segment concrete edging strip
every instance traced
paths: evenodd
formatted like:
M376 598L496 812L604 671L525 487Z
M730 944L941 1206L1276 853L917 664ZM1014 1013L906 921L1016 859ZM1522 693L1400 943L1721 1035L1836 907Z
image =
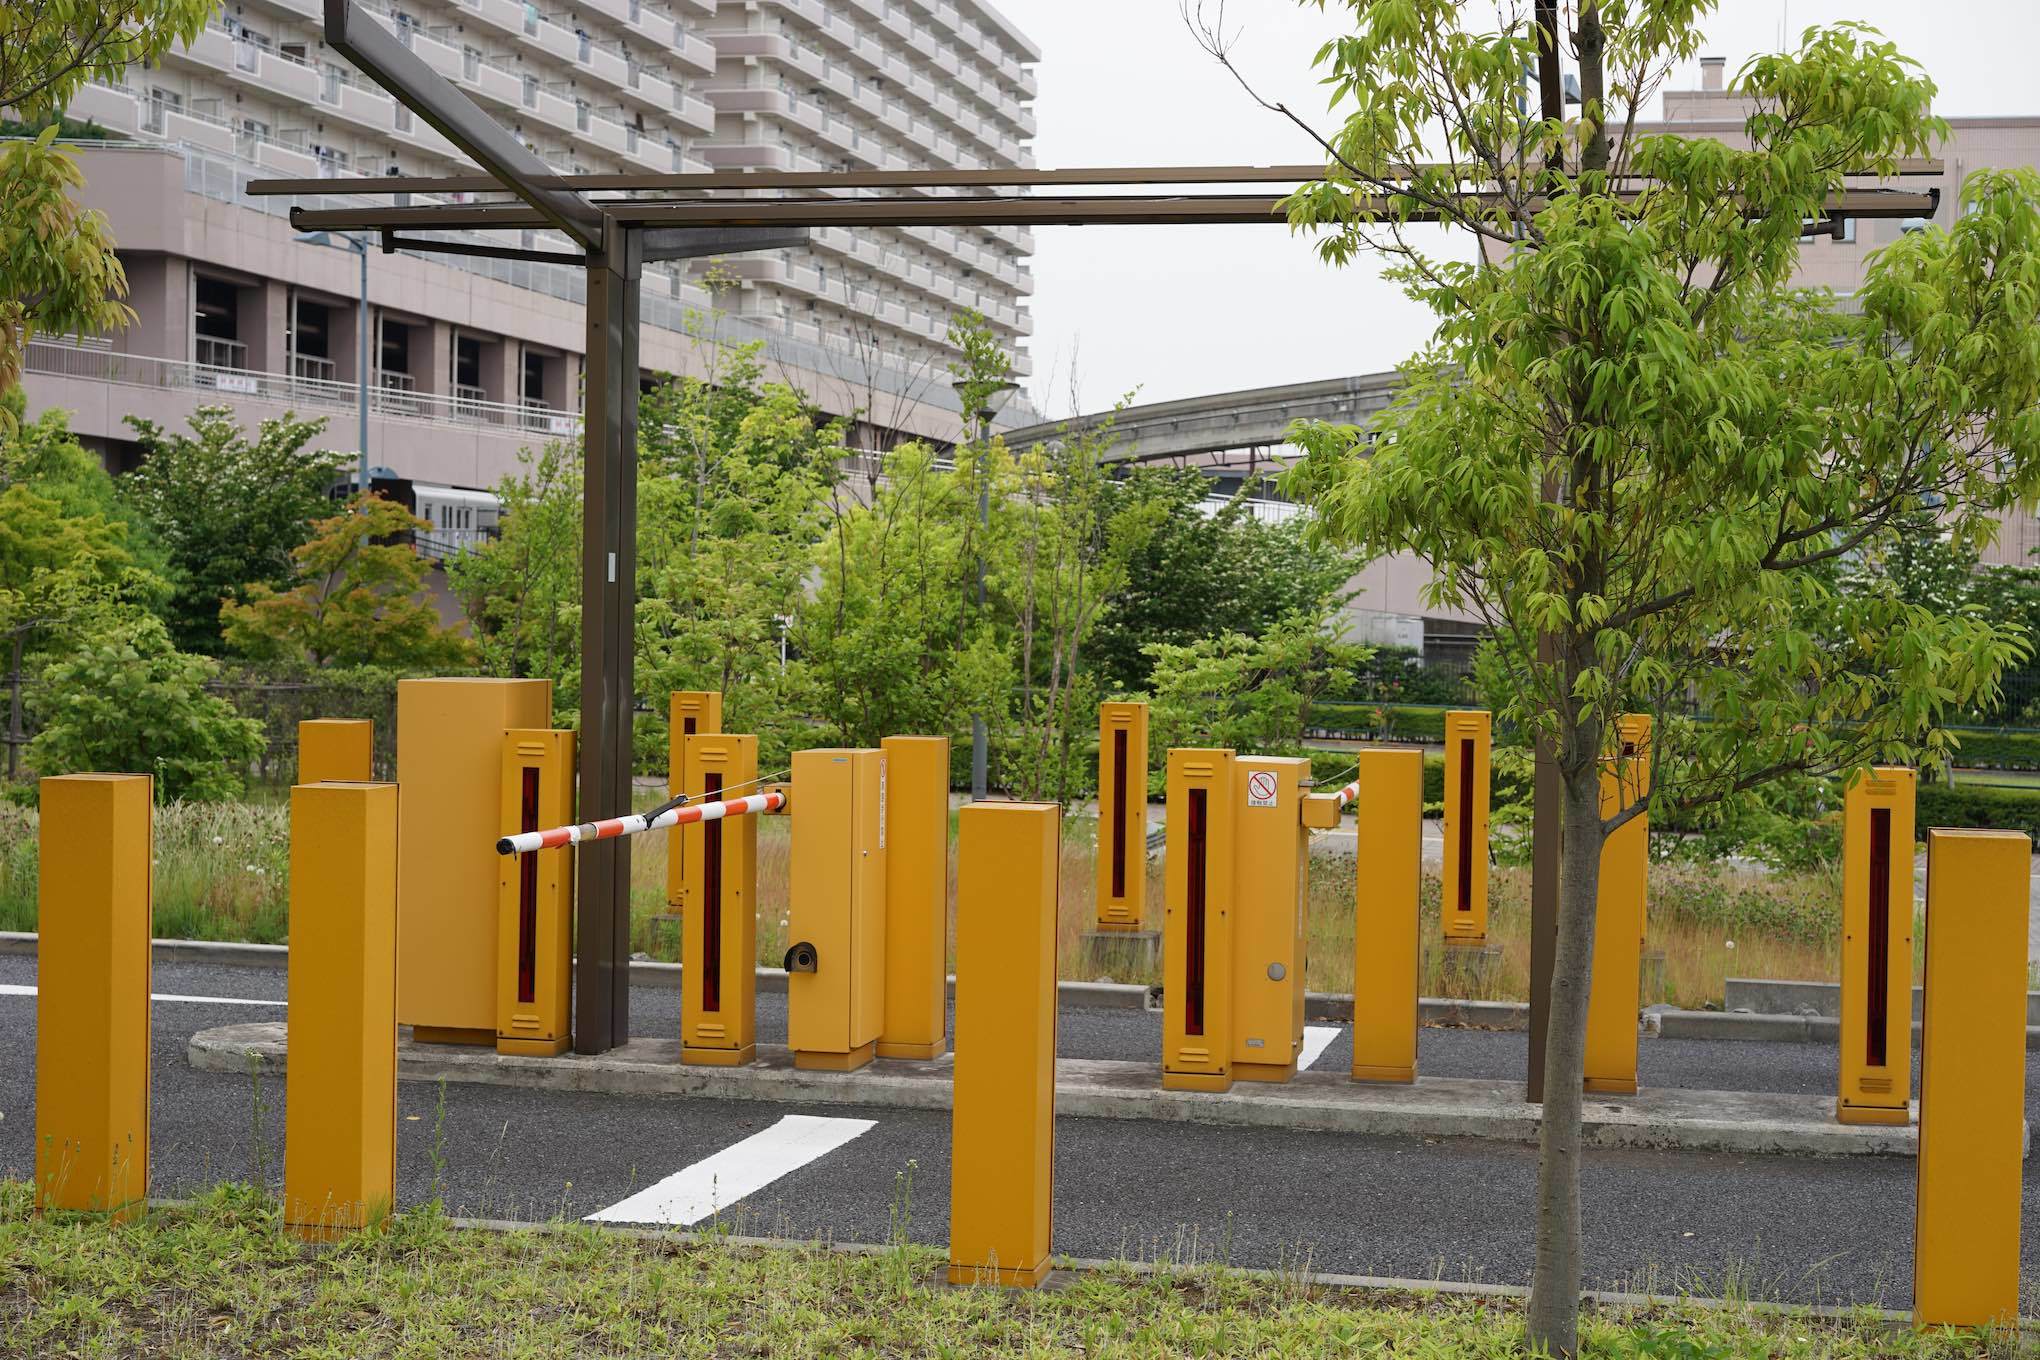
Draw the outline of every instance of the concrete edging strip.
M1247 1084L1223 1094L1163 1090L1155 1064L1064 1059L1057 1063L1057 1115L1357 1134L1469 1137L1517 1143L1535 1142L1542 1110L1521 1100L1520 1083L1425 1077L1409 1087L1353 1083L1342 1073L1306 1072L1284 1085ZM641 1038L605 1055L540 1058L499 1055L489 1049L416 1044L407 1037L399 1041L399 1072L404 1080L468 1082L533 1089L941 1111L950 1108L952 1060L880 1062L850 1074L798 1070L784 1048L760 1048L760 1062L740 1069L681 1065L676 1044ZM1833 1121L1832 1097L1770 1093L1700 1092L1661 1088L1623 1099L1589 1098L1584 1113L1585 1141L1594 1146L1708 1150L1758 1154L1917 1155L1914 1127L1846 1126ZM229 1073L285 1071L287 1031L279 1021L202 1030L188 1043L187 1060L197 1069Z

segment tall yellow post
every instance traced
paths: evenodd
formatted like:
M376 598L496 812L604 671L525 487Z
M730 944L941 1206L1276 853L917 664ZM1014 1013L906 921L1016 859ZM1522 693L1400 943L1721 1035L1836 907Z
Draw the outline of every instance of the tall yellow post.
M497 1039L499 882L502 865L493 845L503 834L503 737L509 729L550 729L552 722L550 681L477 678L431 678L398 681L397 782L404 791L399 807L398 875L404 910L398 921L399 1022L413 1026L417 1041L493 1045Z
M1600 867L1585 1060L1585 1090L1604 1094L1633 1094L1637 1091L1638 1019L1641 991L1641 958L1646 927L1648 871L1648 817L1640 813L1604 841ZM1650 718L1646 715L1626 715L1619 720L1616 753L1602 760L1600 799L1602 817L1610 817L1650 791Z
M327 783L295 786L291 792L289 1013L284 1218L299 1236L320 1240L359 1228L387 1214L393 1202L395 1165L398 786L386 783Z
M309 719L298 724L298 772L296 782L302 784L338 781L366 782L373 779L373 722L366 719Z
M1096 868L1096 928L1100 931L1137 931L1145 921L1148 752L1148 705L1143 702L1110 702L1099 705L1099 766Z
M796 1068L847 1072L870 1062L883 1026L886 916L887 771L883 752L872 749L820 749L794 752L788 948L788 1036Z
M1383 748L1358 751L1355 830L1356 878L1352 1078L1356 1081L1410 1083L1417 1078L1420 946L1419 895L1422 877L1423 753L1417 749Z
M879 1058L932 1059L946 1051L948 925L948 802L950 746L948 737L896 736L882 739L889 787L885 948L886 953L884 1022L875 1053Z
M148 1185L150 1055L152 780L147 775L77 774L40 780L35 1190L38 1207L111 1212L123 1218L144 1209Z
M1447 945L1479 946L1486 944L1488 924L1488 863L1491 745L1491 714L1483 710L1448 711L1445 720L1444 800L1442 826L1441 922Z
M1852 781L1844 797L1843 927L1838 1122L1853 1124L1903 1125L1910 1121L1911 1071L1911 1004L1914 902L1915 771L1901 767L1876 767Z
M676 827L674 844L685 856L685 898L695 906L683 919L681 1054L684 1063L735 1067L755 1057L755 999L758 817L741 817ZM698 733L683 738L682 772L686 788L700 793L704 801L757 792L757 737L749 735Z
M959 814L957 935L958 975L951 1164L949 1282L1034 1286L1048 1273L1051 1240L1057 996L1056 964L1060 810L1055 804L971 803Z
M671 691L669 695L669 797L701 791L685 781L685 742L690 735L722 733L722 694L717 691ZM687 847L686 839L677 827L667 832L667 901L670 909L685 917L687 878L684 866Z
M496 1047L499 1053L555 1057L569 1046L574 868L573 848L561 847L499 858L497 939L498 943ZM564 730L511 729L504 734L500 834L542 830L574 821L575 733Z
M1303 758L1242 756L1235 759L1236 838L1233 905L1232 1076L1238 1080L1285 1082L1294 1076L1302 1042L1305 1013L1305 909L1308 890L1308 832L1300 817L1300 803L1310 775L1310 761Z
M1190 748L1173 750L1168 755L1165 870L1163 1086L1170 1089L1225 1091L1232 1085L1233 896L1235 885L1235 755L1230 749Z
M1913 1296L1915 1325L1975 1327L2016 1322L2019 1304L2030 839L2015 832L1932 829L1928 833L1928 910Z

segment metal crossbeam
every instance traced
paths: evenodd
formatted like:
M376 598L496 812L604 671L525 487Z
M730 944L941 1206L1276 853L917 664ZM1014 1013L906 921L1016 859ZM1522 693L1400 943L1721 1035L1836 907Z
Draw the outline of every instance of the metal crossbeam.
M596 199L592 205L624 227L822 228L826 227L1124 225L1286 223L1279 201L1266 195L1133 195L1029 196L972 198L913 198L690 199L686 200ZM291 221L297 230L505 230L543 228L550 225L545 214L524 203L292 208ZM1863 188L1829 194L1821 213L1828 218L1906 218L1931 215L1938 209L1939 191ZM1388 214L1388 201L1374 196L1360 202L1362 211ZM1436 213L1422 213L1417 220L1436 220ZM1494 194L1469 197L1496 202Z

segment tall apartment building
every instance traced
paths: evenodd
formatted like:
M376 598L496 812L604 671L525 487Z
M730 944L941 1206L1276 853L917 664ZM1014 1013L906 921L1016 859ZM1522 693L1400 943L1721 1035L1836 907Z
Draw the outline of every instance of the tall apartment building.
M250 178L454 173L472 169L445 139L322 44L321 0L230 0L197 39L116 85L86 86L67 112L108 132L110 141L78 145L90 204L108 213L129 278L136 324L111 336L31 344L25 381L30 408L69 407L77 431L118 463L132 455L130 414L177 426L199 404L228 402L252 421L290 409L329 416L328 444L353 447L359 259L304 241L288 228L283 202L243 194ZM1009 167L1031 165L1035 46L985 0L356 0L364 9L561 173ZM1030 232L996 228L816 230L808 248L646 268L641 354L648 375L706 371L701 332L765 341L769 376L793 382L832 415L860 413L871 426L948 441L958 430L946 332L953 311L977 309L1027 370ZM398 477L457 491L487 489L513 468L520 448L576 431L583 327L580 271L565 265L402 253L369 255L371 461ZM524 243L567 250L565 239L532 231Z

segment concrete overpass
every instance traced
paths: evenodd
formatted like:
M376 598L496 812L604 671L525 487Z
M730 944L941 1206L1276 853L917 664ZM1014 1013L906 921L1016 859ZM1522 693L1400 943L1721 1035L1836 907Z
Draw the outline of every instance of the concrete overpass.
M1288 427L1299 419L1361 424L1387 406L1400 375L1388 372L1251 389L1127 407L1118 413L1115 425L1116 444L1108 456L1112 462L1138 463L1204 457L1226 451L1277 447L1285 443ZM1097 426L1113 413L1097 412L1062 421L1030 425L1005 432L1007 447L1017 449Z

